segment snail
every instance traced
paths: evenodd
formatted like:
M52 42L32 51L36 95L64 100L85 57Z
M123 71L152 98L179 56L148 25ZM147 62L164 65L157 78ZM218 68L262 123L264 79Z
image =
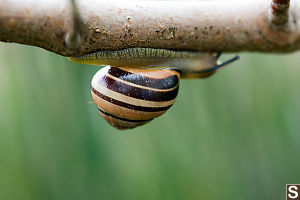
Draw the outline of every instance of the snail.
M222 63L218 63L218 59L221 54L214 55L213 53L203 52L176 51L172 50L148 48L130 48L117 51L101 51L69 58L73 62L96 65L106 65L96 73L93 78L91 83L92 87L91 91L93 99L97 106L100 114L109 124L118 129L130 129L147 123L166 112L174 103L179 89L180 78L202 78L209 77L224 66L240 58L236 56Z

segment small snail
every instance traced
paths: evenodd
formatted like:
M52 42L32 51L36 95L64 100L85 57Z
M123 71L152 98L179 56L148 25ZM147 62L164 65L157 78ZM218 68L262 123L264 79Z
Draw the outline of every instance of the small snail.
M106 66L98 71L92 79L92 96L95 102L98 106L99 114L113 126L120 129L132 128L144 124L161 115L169 109L174 102L178 92L179 86L179 78L180 76L178 72L171 70L133 69L135 68L121 68Z
M175 101L178 91L180 78L202 78L210 76L225 65L238 59L238 55L223 63L218 64L218 59L220 54L215 55L211 53L197 52L177 51L161 49L145 48L130 48L118 51L102 51L70 58L71 61L85 64L106 65L95 74L92 80L92 97L98 108L99 113L106 121L114 127L120 129L130 129L142 125L163 114L172 106Z

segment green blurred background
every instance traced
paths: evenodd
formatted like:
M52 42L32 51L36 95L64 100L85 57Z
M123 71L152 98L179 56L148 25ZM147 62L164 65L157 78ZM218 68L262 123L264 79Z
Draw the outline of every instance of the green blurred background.
M99 115L90 95L90 82L98 67L71 63L65 58L38 48L12 44L0 43L0 200L43 200L62 199L66 200L101 199L189 199L224 200L241 199L245 200L262 199L285 200L285 183L300 183L300 146L300 90L300 54L276 55L252 53L241 53L241 59L208 79L200 80L182 80L176 104L165 115L144 126L128 131L119 131L109 126ZM222 57L223 60L232 56L228 54Z

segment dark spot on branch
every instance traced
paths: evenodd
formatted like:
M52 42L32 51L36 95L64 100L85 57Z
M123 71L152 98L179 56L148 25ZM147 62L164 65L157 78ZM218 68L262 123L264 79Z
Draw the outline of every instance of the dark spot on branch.
M279 27L282 26L286 25L289 19L289 8L290 0L272 0L271 7L271 20L272 24L273 24Z
M290 0L273 0L274 3L283 4L289 4L290 2Z
M260 36L261 34L262 36L262 30L260 28L258 32Z

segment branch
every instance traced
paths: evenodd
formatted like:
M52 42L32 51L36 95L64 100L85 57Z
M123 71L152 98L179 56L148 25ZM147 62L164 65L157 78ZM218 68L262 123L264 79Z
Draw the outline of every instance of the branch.
M111 1L77 0L77 6L82 18L83 25L81 42L78 47L72 48L65 43L66 34L70 31L72 20L69 3L61 0L26 0L26 4L23 0L0 0L0 41L21 43L40 47L64 56L75 56L100 50L118 50L131 47L146 47L182 50L224 52L251 51L274 52L290 52L300 49L300 0L292 0L289 9L285 0L274 0L271 7L271 0L241 1L161 1ZM276 28L278 25L286 28Z
M69 32L66 33L65 41L68 47L73 48L78 48L81 44L81 39L84 33L84 25L83 23L77 7L75 0L70 0L71 14L71 19L70 23Z
M289 17L289 10L290 0L272 0L271 9L271 20L273 24L279 28L284 27L287 25L288 25Z

